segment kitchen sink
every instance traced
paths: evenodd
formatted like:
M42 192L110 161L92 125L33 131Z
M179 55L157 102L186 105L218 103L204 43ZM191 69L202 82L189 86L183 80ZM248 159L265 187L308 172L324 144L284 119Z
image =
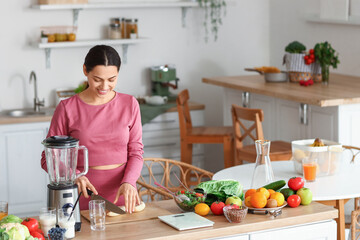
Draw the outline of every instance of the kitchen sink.
M29 108L25 109L15 109L5 110L1 112L0 111L0 116L15 117L26 117L43 116L52 116L54 112L55 109L53 108L44 108L40 109L40 112L35 112L33 108Z

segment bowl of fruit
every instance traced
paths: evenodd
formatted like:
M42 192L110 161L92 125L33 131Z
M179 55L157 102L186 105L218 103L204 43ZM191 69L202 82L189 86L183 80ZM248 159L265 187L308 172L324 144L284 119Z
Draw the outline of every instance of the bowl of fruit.
M203 203L205 201L206 197L206 195L192 191L182 190L184 191L179 191L175 193L174 199L179 208L186 212L190 212L194 211L195 206L199 203Z

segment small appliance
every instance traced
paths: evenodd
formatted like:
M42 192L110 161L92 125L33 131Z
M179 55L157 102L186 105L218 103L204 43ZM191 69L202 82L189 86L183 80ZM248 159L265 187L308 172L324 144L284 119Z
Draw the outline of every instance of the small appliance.
M170 92L169 90L170 88L175 89L177 89L178 85L179 78L176 77L176 70L174 66L170 65L163 65L161 66L155 66L150 68L151 75L152 89L152 95L164 96L168 97L168 100L171 101L176 99L177 95ZM175 83L170 83L173 82Z
M72 212L75 217L75 231L80 231L81 227L81 220L79 203L74 208L75 203L79 196L77 186L75 183L75 179L86 174L88 171L88 149L84 146L79 146L79 140L69 136L52 136L42 141L43 146L44 144L47 167L50 183L48 186L48 207L53 207L57 210L62 208L64 212ZM84 170L80 173L76 173L78 157L78 150L84 150Z

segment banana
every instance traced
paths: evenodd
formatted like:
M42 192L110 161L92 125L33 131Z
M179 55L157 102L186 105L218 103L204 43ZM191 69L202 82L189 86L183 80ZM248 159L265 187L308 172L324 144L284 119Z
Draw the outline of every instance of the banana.
M141 203L139 205L135 206L135 208L134 212L137 213L135 212L140 212L144 210L146 206L144 202L142 200ZM120 215L121 214L119 214L112 212L108 212L107 215L108 216L112 217ZM124 211L125 211L125 206L118 206Z

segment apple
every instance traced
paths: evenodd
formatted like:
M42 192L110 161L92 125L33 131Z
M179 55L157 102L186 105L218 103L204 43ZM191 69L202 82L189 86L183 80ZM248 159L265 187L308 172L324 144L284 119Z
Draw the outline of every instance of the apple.
M310 189L308 188L303 188L299 189L296 193L296 195L298 195L301 199L301 205L309 205L312 201L313 194L312 193Z
M231 204L235 204L239 206L242 206L242 201L240 197L234 196L230 196L232 197L228 197L225 202L225 205Z

